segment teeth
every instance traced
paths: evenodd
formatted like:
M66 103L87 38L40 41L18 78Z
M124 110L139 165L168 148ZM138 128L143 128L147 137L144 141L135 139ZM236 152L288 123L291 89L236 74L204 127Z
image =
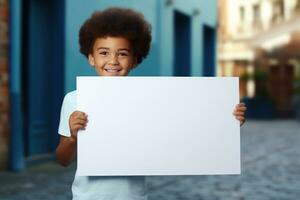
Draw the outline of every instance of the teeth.
M106 69L106 71L110 72L114 72L119 70L113 69Z
M112 73L120 71L122 69L114 68L104 68L106 71Z

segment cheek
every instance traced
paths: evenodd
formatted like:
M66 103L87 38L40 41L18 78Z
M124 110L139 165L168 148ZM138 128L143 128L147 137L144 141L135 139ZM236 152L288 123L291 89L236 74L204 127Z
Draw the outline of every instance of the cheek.
M123 67L124 67L129 70L130 69L132 68L133 63L132 59L128 59L123 62Z
M96 57L95 60L95 67L100 68L104 67L104 66L106 62L103 58Z

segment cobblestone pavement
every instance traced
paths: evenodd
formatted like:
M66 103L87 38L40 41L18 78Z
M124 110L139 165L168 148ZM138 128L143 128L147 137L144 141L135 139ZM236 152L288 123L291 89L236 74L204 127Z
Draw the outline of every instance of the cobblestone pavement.
M242 175L212 176L162 176L148 177L149 200L238 200L296 200L300 199L300 122L289 120L284 121L249 121L241 128L241 141ZM41 200L53 199L60 200L71 199L71 193L70 188L74 173L75 167L63 168L52 162L49 162L38 166L32 167L23 172L18 173L6 172L0 173L0 200L24 200L43 199Z

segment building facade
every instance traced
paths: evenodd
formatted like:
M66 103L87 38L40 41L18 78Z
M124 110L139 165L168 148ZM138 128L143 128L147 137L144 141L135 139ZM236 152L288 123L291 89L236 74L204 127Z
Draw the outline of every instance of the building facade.
M274 105L274 116L281 117L289 117L293 116L293 88L294 80L300 73L300 55L298 50L300 46L299 40L300 26L300 0L219 0L219 17L220 21L219 32L219 42L218 51L219 55L218 64L218 74L222 76L240 76L240 92L241 98L246 97L252 98L261 95L262 91L266 93Z
M5 168L8 158L9 129L8 120L9 114L9 94L8 90L9 86L8 81L8 17L8 0L1 0L0 3L0 170Z
M18 171L31 164L45 160L54 158L54 152L58 142L58 136L57 131L61 104L64 94L76 88L75 84L76 76L83 75L96 75L89 65L85 57L79 53L78 34L81 25L95 10L99 10L114 6L133 8L143 13L145 17L152 25L152 37L151 50L147 59L129 75L136 76L215 76L216 53L217 1L191 0L150 0L146 1L132 0L96 0L92 1L78 0L59 0L47 1L31 0L27 1L15 0L8 1L2 0L9 8L10 23L6 22L10 30L8 36L9 49L8 53L9 61L6 67L10 69L3 77L9 77L9 84L4 85L8 91L7 100L8 110L4 110L5 116L10 116L7 120L7 127L2 126L6 120L1 118L0 159L2 168Z

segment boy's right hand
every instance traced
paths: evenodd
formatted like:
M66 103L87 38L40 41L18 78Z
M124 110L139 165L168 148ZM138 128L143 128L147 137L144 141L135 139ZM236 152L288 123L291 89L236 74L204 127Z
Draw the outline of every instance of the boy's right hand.
M78 111L74 111L70 116L69 120L69 124L71 133L71 138L77 141L77 134L79 130L84 130L87 124L88 120L87 121L87 116L84 112Z

